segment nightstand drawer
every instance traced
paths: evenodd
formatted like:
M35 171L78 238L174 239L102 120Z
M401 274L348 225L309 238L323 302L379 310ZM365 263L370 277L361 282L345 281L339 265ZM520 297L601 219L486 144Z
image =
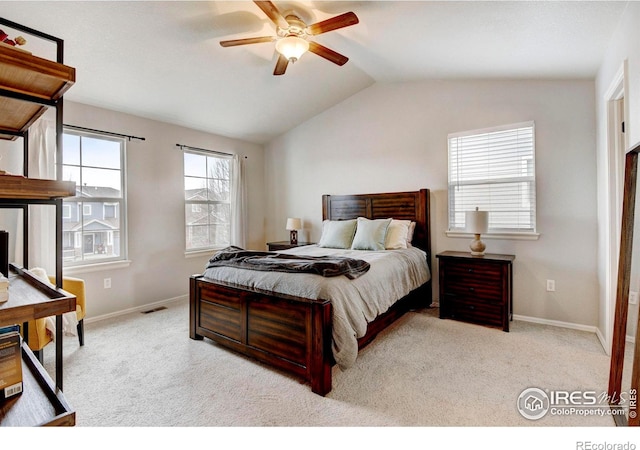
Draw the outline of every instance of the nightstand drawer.
M448 307L449 311L449 318L497 326L502 326L503 320L503 306L496 304L479 303L468 299L455 298L451 300Z
M456 282L476 285L477 284L494 285L501 282L503 272L501 266L493 264L482 263L450 262L447 263L448 267L448 279L456 279Z
M444 294L450 294L462 297L466 297L476 299L481 302L486 303L502 304L504 301L502 290L502 283L499 281L493 284L483 283L472 284L474 283L458 283L454 280L447 280L443 288Z

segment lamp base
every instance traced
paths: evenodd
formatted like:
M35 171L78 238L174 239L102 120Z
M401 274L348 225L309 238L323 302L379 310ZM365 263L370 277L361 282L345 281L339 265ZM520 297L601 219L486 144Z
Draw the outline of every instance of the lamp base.
M295 245L297 245L298 241L297 232L297 230L291 230L290 233L290 244Z
M480 239L480 234L475 234L475 238L471 243L469 247L470 247L471 251L471 255L476 256L484 256L484 252L486 248L486 246Z

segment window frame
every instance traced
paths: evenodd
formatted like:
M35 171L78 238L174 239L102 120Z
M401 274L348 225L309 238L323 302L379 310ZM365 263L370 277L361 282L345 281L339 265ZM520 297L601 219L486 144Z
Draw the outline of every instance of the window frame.
M63 199L63 206L70 205L75 205L79 220L82 224L79 232L72 231L74 248L79 248L82 255L81 261L71 261L63 258L63 266L66 273L70 274L87 271L99 270L106 265L112 265L129 264L128 255L127 193L127 169L126 162L127 142L126 138L96 131L87 131L64 127L63 135L79 136L81 143L83 138L89 138L120 143L120 197L85 197L77 195ZM88 207L92 210L91 206L84 203L88 200L95 203L118 205L119 213L115 215L119 222L120 246L118 256L104 257L93 259L84 259L84 221L87 216L84 211ZM93 167L82 165L82 152L80 152L80 162L76 164L65 163L63 155L62 167L75 167L80 169L80 174L82 178L82 168ZM113 242L113 233L107 233L107 242ZM79 147L82 148L82 142Z
M233 201L232 197L233 171L233 161L234 155L217 151L185 146L181 146L183 153L183 184L188 176L190 178L196 178L192 175L187 175L185 165L184 167L185 155L188 153L201 156L221 159L229 162L229 177L227 180L229 187L229 197L228 201L212 200L187 200L187 190L185 185L183 188L184 210L185 214L184 219L184 249L187 256L219 249L230 245L231 238L233 227ZM229 204L229 242L225 244L212 245L192 248L187 247L188 241L187 236L189 224L187 222L187 208L190 208L193 213L205 209L209 210L209 205L215 204ZM204 180L210 180L207 172Z
M535 122L530 120L525 122L515 123L480 129L451 133L447 137L447 176L448 212L447 217L448 225L445 234L449 237L472 237L471 233L467 232L461 227L455 227L452 221L452 205L455 200L452 191L458 184L451 179L452 158L451 153L451 140L463 137L472 137L492 133L502 132L522 128L531 128L532 137L531 152L531 174L520 177L510 177L512 182L521 178L521 182L530 183L530 189L533 193L530 199L532 203L529 209L533 225L532 229L520 230L516 228L492 228L490 223L488 232L482 235L483 238L517 239L528 240L537 240L540 235L537 228L537 217L536 166L535 162L536 156ZM486 185L495 183L488 178L477 182L465 183L471 185ZM491 208L480 208L489 211L491 217Z

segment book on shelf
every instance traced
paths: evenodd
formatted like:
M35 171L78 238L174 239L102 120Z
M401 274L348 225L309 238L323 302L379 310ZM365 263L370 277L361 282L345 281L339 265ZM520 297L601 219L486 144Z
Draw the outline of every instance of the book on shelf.
M0 401L7 399L22 393L23 387L21 345L21 338L18 324L0 328Z

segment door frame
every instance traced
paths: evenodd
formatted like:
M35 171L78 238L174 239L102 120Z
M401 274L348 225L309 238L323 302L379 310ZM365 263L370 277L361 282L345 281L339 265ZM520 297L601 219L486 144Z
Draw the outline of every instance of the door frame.
M628 125L628 103L625 99L625 93L628 89L627 84L627 61L625 60L613 79L604 97L607 117L606 132L607 158L608 165L607 172L608 181L607 186L608 211L606 225L607 229L605 278L604 307L605 318L604 322L605 330L605 337L600 337L606 352L610 356L612 345L618 273L618 261L619 257L624 177L624 164L626 151L628 147L628 133L622 133L620 127L621 121Z

